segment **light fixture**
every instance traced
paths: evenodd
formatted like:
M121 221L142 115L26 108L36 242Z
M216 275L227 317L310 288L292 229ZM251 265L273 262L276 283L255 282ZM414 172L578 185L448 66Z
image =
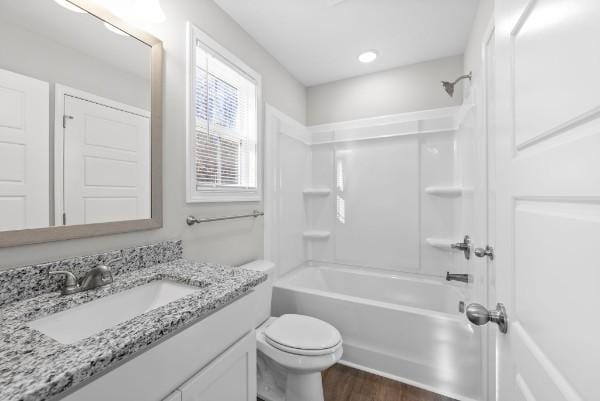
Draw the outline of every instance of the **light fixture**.
M56 3L68 10L71 11L79 13L85 13L86 11L69 2L65 0L54 0Z
M370 63L376 60L378 56L377 52L373 50L368 51L364 52L363 53L359 55L358 60L363 63Z
M104 22L104 25L106 29L118 35L125 36L127 36L127 34L118 28L106 22Z

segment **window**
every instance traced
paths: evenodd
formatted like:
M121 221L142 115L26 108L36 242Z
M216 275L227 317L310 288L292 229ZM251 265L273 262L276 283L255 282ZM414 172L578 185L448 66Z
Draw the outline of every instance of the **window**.
M259 111L261 88L261 77L209 37L194 27L190 25L190 39L188 80L189 96L188 119L188 183L187 198L189 202L246 201L260 200L260 170Z

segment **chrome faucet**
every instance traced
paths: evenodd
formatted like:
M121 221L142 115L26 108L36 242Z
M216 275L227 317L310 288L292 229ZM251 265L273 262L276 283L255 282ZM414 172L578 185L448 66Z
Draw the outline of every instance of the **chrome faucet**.
M465 235L463 241L464 242L459 243L451 244L451 248L454 249L458 250L463 251L465 258L465 259L469 260L471 255L472 247L472 241L470 237L471 236Z
M49 272L50 275L66 275L66 280L65 285L61 288L61 295L69 295L84 291L86 291L110 284L113 282L113 276L108 265L120 259L121 258L116 258L106 263L98 266L92 269L88 272L78 281L74 274L68 271L59 271Z
M470 278L468 274L452 274L449 272L447 272L446 277L446 281L457 281L465 283L468 283Z

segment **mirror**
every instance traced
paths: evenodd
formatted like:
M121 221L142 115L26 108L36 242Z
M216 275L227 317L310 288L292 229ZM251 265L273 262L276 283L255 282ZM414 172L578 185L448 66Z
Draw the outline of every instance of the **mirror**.
M0 0L0 246L39 242L160 227L162 223L160 184L160 128L162 46L160 41L126 24L91 2L80 0Z

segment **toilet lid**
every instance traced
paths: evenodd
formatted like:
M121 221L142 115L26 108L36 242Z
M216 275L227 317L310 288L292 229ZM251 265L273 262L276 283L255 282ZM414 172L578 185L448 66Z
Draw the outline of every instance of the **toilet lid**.
M315 318L301 315L289 314L280 317L265 329L264 334L269 343L276 347L284 350L287 348L298 351L317 351L328 350L333 348L340 344L341 340L341 336L338 330L330 324Z

